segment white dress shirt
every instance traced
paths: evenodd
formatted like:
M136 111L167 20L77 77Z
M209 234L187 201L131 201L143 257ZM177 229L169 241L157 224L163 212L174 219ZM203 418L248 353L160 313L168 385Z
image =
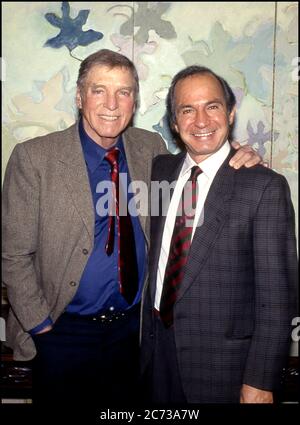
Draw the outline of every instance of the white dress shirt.
M171 240L175 223L179 203L184 186L190 176L192 167L196 165L200 166L202 173L197 177L198 191L198 197L193 226L192 237L193 238L196 228L202 222L203 214L203 207L210 187L217 172L228 155L230 151L230 145L227 140L224 145L215 153L210 156L199 164L195 163L188 153L187 153L176 184L172 198L169 207L164 228L161 248L158 266L156 286L155 303L155 309L159 310L165 271L168 259Z

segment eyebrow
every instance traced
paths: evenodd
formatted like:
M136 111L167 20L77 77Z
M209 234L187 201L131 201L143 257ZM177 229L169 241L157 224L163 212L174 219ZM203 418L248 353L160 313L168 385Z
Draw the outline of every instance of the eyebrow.
M215 99L210 100L203 105L207 106L216 103L223 105L226 105L226 102L219 98L215 98ZM178 109L179 111L186 108L194 108L195 106L191 104L182 104L177 107L177 111Z
M181 110L187 108L194 108L194 106L189 104L183 104L178 106L177 106L176 110L180 111Z
M105 85L97 84L94 83L92 84L91 85L92 88L105 87Z
M226 104L226 101L219 98L214 98L216 99L211 100L206 103L206 105L209 105L214 103L218 103L222 105Z
M90 87L93 89L100 88L106 88L106 85L102 84L97 84L93 83ZM133 91L134 89L134 87L130 86L122 86L117 89L118 90L126 90Z

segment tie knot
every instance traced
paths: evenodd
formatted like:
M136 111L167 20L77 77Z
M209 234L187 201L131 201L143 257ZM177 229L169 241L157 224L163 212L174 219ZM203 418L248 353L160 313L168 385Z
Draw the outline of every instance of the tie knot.
M114 165L118 162L119 150L118 148L112 148L112 149L108 151L105 155L106 160L112 165Z
M193 166L191 170L191 174L189 180L194 181L196 181L197 177L202 173L202 171L199 166Z

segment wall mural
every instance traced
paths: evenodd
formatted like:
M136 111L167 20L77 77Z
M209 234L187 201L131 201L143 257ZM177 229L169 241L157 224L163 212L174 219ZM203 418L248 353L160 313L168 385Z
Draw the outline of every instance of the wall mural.
M2 63L3 97L3 155L2 174L15 143L70 126L76 118L75 95L77 74L80 63L86 56L102 48L108 48L122 53L132 59L136 65L141 83L140 105L135 120L135 125L161 134L172 154L178 151L168 128L165 112L165 98L173 75L185 66L197 63L211 68L225 78L233 88L238 102L238 112L234 137L242 143L248 143L258 150L275 170L285 175L291 187L295 210L298 211L297 185L298 157L297 99L298 73L298 51L297 26L298 4L293 2L69 2L2 2L3 22L3 54Z

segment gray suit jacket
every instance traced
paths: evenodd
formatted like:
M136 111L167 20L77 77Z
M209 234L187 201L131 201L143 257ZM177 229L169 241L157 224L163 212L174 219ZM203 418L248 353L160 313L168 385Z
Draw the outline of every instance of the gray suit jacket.
M7 326L7 344L14 349L14 359L19 360L29 360L35 356L34 342L27 331L42 323L48 315L55 321L62 313L75 294L83 271L93 247L94 235L94 209L87 172L76 123L68 129L31 140L16 145L7 166L3 189L3 280L7 288L9 301L11 305ZM167 152L164 143L158 134L135 128L128 128L123 135L124 145L130 174L132 181L141 180L148 185L150 181L152 160L156 155ZM147 240L149 241L148 229L149 223L146 216L141 216L140 221Z
M292 317L296 314L295 305L296 296L297 268L294 214L288 185L285 178L271 170L261 166L236 170L228 165L231 153L215 176L204 205L204 223L197 228L192 242L185 273L174 308L174 327L178 364L183 387L187 401L194 403L214 403L239 402L239 393L242 383L266 390L275 389L280 380L280 373L289 349ZM154 341L153 310L156 285L156 278L165 217L151 217L151 244L149 266L149 284L144 303L142 338L142 369L146 369L150 362ZM164 180L171 182L177 179L186 153L175 155L162 155L154 160L152 179L159 182Z

